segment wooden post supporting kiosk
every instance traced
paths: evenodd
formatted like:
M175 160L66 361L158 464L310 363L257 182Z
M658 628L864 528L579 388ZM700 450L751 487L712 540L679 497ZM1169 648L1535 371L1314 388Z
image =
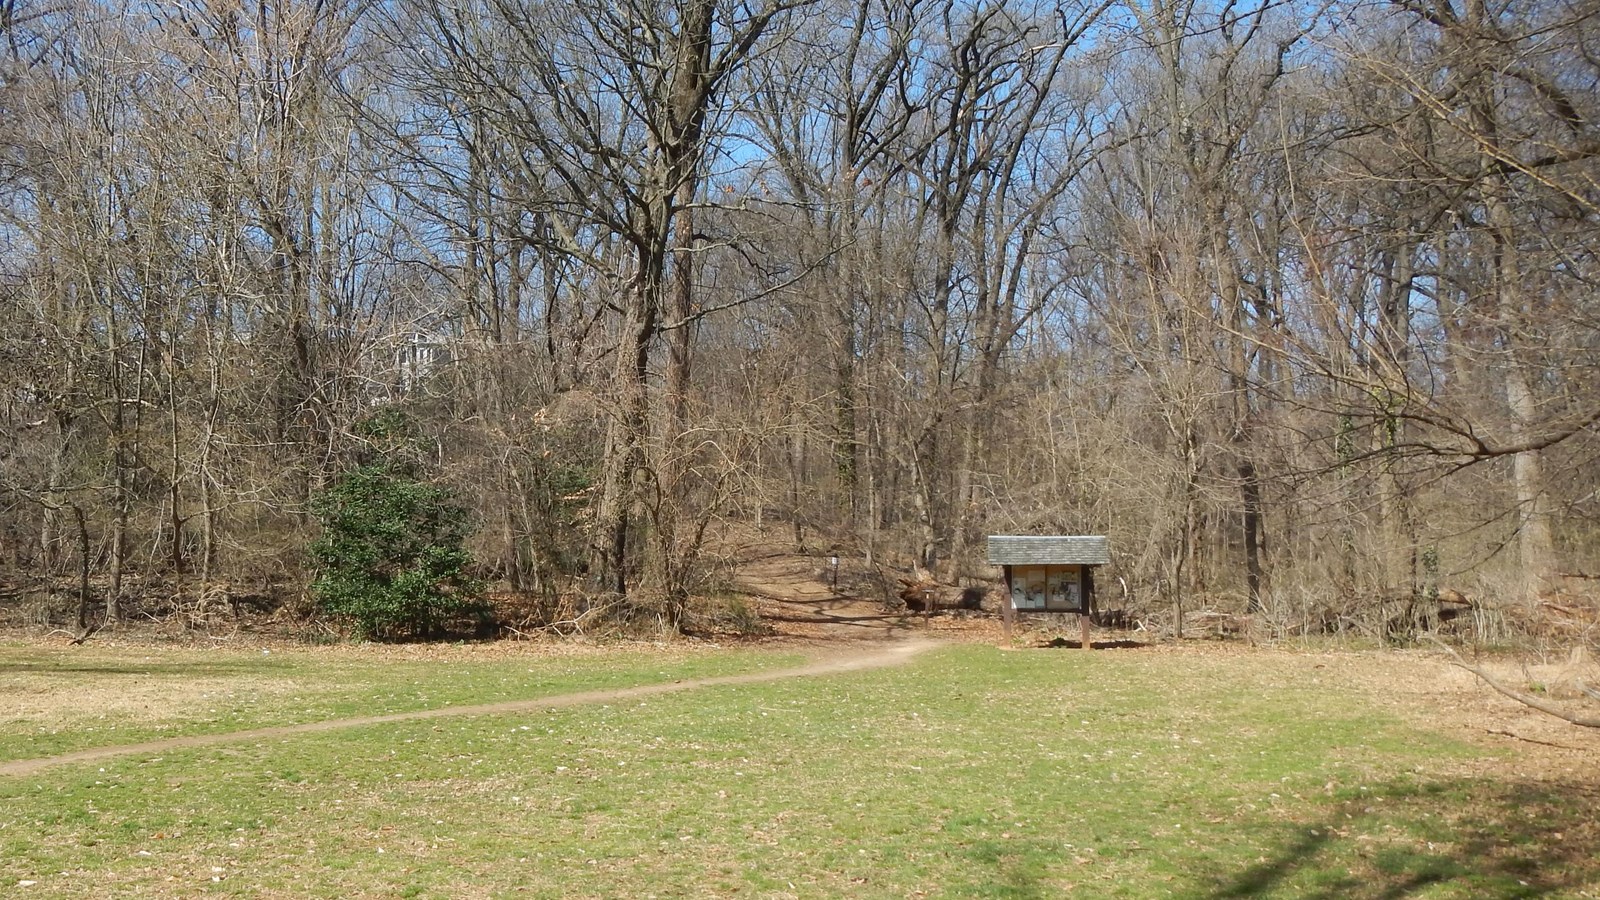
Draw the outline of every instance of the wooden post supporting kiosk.
M1017 615L1025 613L1078 614L1081 646L1091 650L1091 616L1093 605L1095 567L1110 563L1108 539L1104 536L989 536L988 541L988 561L1004 571L1005 595L1001 603L1005 640L1010 643Z

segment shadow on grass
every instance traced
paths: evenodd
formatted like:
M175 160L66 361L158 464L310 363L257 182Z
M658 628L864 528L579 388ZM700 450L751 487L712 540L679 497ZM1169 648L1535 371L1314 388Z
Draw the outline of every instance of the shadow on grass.
M847 626L890 634L909 632L914 615L905 613L853 614L835 611L839 609L850 609L860 602L860 598L841 594L820 598L784 598L767 595L752 594L752 596L764 596L778 604L781 612L767 614L762 617L769 622L817 625Z
M1509 898L1566 895L1600 886L1600 783L1569 781L1538 782L1474 780L1379 785L1334 807L1323 822L1271 826L1282 835L1281 847L1267 859L1235 875L1218 878L1220 885L1202 895L1217 898L1280 896L1388 900L1416 895L1436 885L1448 885L1459 896Z
M230 662L155 662L147 664L130 664L125 661L108 662L103 665L80 661L65 665L50 661L0 661L0 675L13 674L85 675L94 676L198 676L221 677L266 674L286 667L280 663L263 659L246 664Z
M1117 640L1091 641L1090 646L1092 650L1131 649L1138 649L1149 648L1152 644L1118 638ZM1071 638L1057 637L1049 641L1038 644L1038 648L1049 649L1081 649L1081 641Z

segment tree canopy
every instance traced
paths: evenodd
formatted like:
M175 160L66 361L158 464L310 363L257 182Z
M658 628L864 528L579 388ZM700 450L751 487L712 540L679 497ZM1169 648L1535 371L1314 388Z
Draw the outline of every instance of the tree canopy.
M802 544L810 531L870 559L978 575L983 533L1109 533L1129 603L1249 609L1284 629L1364 615L1384 603L1457 589L1505 603L1507 621L1560 594L1584 595L1599 572L1600 250L1600 7L1592 0L1201 3L1184 0L977 2L970 0L479 0L391 3L11 0L0 4L0 424L0 577L31 591L82 574L113 620L158 583L186 614L203 615L221 585L309 585L316 514L367 501L443 509L446 488L482 527L462 540L484 576L511 591L650 606L675 623L704 579L706 539L727 522L782 523ZM422 429L429 484L361 464L360 423L382 409L404 410Z

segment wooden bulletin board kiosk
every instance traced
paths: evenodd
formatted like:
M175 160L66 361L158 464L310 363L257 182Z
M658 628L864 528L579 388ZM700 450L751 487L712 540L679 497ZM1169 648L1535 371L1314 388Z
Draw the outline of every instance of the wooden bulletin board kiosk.
M1105 536L989 536L988 541L988 561L1003 569L1006 595L1002 608L1006 639L1010 640L1014 620L1018 613L1039 612L1077 614L1080 620L1083 648L1090 649L1089 620L1094 588L1094 568L1109 563L1109 542Z

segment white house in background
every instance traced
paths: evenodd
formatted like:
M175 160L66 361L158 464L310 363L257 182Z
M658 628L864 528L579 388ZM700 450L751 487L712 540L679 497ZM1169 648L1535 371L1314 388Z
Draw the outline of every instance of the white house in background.
M449 363L454 357L451 347L452 339L438 334L432 334L419 331L410 331L399 335L393 350L393 370L396 374L397 384L402 393L409 391L439 368Z

